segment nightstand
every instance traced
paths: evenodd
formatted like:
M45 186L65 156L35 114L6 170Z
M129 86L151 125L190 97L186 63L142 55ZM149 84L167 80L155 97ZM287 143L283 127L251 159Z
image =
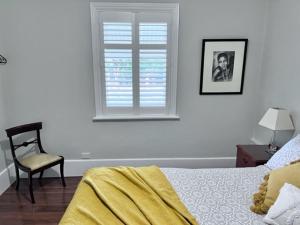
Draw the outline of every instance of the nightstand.
M268 145L237 145L237 150L236 167L254 167L256 166L265 164L272 156L272 154L266 152L267 148L268 150Z

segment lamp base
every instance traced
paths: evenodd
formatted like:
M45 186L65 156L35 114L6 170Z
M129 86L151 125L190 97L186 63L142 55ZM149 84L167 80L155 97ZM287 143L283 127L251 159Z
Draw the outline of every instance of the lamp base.
M275 145L270 144L269 143L268 148L266 151L267 153L272 154L276 153L279 149L279 147Z

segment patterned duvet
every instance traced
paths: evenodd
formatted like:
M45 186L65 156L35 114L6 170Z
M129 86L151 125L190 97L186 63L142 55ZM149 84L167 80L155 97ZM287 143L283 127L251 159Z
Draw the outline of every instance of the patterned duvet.
M262 180L264 175L270 171L266 166L257 166L259 167L245 168L208 169L191 169L163 168L161 169L168 179L191 214L195 216L199 224L204 225L265 225L262 221L263 217L255 214L250 211L249 208L252 202L252 196L258 189L258 187Z

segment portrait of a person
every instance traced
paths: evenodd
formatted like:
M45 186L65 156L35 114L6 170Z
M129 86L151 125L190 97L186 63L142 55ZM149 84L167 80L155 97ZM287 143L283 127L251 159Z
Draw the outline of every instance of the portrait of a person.
M214 62L212 74L212 81L217 82L233 81L232 80L233 74L234 56L234 52L230 51L231 52L214 52Z

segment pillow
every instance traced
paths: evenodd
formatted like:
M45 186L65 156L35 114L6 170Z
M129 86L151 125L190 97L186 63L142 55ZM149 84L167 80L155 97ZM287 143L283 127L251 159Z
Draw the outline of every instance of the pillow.
M271 169L274 169L282 167L289 164L289 163L298 159L300 159L300 134L297 135L297 136L292 139L287 143L279 150L273 155L265 165Z
M279 196L273 206L269 209L268 214L264 217L263 221L268 224L275 225L279 224L286 225L299 224L300 214L300 189L293 185L286 183L285 184L280 190Z
M271 171L270 174L264 177L264 181L259 188L259 192L253 195L253 205L250 209L254 212L258 214L266 214L271 206L273 205L277 198L280 190L282 186L286 183L288 183L300 188L300 162L299 162Z

